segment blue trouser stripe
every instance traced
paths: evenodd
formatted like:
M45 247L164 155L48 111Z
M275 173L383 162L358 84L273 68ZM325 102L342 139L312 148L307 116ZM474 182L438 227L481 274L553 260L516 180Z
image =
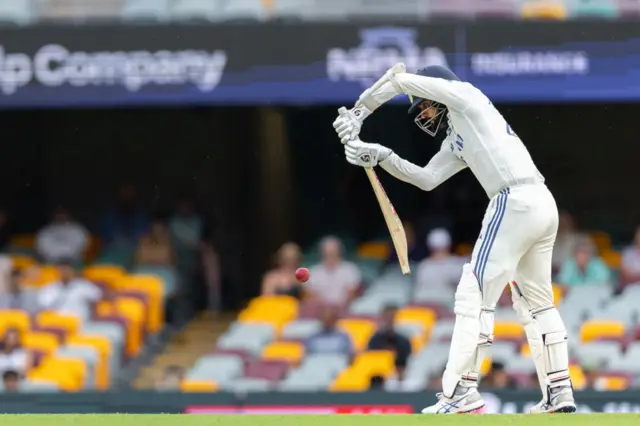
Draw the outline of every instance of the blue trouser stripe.
M496 208L487 228L483 241L479 250L474 269L474 272L478 280L481 292L483 289L483 276L489 254L499 227L505 212L508 190L502 190L499 194L496 200Z

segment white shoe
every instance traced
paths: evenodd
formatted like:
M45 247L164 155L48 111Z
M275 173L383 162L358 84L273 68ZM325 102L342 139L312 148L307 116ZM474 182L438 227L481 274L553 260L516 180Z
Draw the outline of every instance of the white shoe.
M554 413L573 413L577 411L573 395L573 391L571 387L568 386L558 391L550 394L550 401L546 402L544 399L534 406L530 408L529 413L533 414Z
M447 414L480 413L485 404L480 394L476 388L468 388L462 393L455 393L452 398L448 398L442 393L437 393L438 402L431 406L427 407L422 410L422 414Z

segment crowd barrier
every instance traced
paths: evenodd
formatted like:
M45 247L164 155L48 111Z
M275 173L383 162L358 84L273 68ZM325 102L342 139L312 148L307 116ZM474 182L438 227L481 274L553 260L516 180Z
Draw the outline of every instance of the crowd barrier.
M220 393L200 394L161 392L131 392L56 394L2 394L0 405L0 413L139 413L236 414L356 414L411 413L417 412L434 399L435 395L431 392L391 393L382 392L348 393L288 393L276 392L243 394ZM576 393L579 412L640 413L640 390L615 392L580 391ZM484 393L486 413L522 413L539 400L539 391L511 390Z

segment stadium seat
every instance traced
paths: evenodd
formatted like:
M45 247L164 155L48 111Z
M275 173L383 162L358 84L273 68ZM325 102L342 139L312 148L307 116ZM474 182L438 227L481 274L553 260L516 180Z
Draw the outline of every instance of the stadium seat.
M341 371L349 365L349 360L347 356L343 354L311 354L304 358L299 368L297 369L308 373L307 375L326 377L332 379Z
M0 22L5 23L9 23L19 25L26 25L32 22L33 18L33 12L32 5L30 0L0 0Z
M247 310L282 310L293 316L296 316L298 311L298 301L293 297L281 295L276 295L272 296L262 296L252 299L247 308Z
M519 3L515 0L484 0L477 2L473 2L473 6L475 10L475 15L476 19L480 18L487 19L495 18L508 19L512 19L518 16L519 12ZM470 255L470 251L465 255Z
M474 17L475 13L473 4L473 0L429 0L428 5L428 15L434 18L447 18L466 19L470 19ZM466 247L464 246L459 247L461 251L466 251Z
M303 319L299 320L295 320L290 322L285 325L281 335L282 339L305 339L317 333L322 329L322 325L319 320L311 319Z
M618 269L621 263L622 257L620 252L613 250L606 250L601 253L601 257L603 261L607 264L607 266L613 269Z
M503 321L496 321L494 328L494 339L497 340L505 339L506 340L515 340L524 338L524 330L522 326L519 322Z
M579 390L583 389L586 385L586 379L584 373L582 369L579 365L573 365L573 364L569 366L569 373L573 387Z
M288 362L276 360L259 360L246 367L245 371L244 378L257 379L264 379L273 382L277 382L285 376L290 367Z
M391 249L388 242L384 241L374 241L365 243L359 245L357 249L357 254L358 258L363 259L373 259L381 261L385 260L389 257L391 253ZM277 1L276 4L281 3L281 1ZM294 0L292 1L296 2L299 0Z
M436 313L431 309L416 307L405 307L399 309L394 320L399 324L408 323L416 323L421 325L425 331L430 330L436 321Z
M82 390L95 390L97 382L96 378L97 368L100 361L100 356L98 352L95 348L87 346L78 346L65 344L66 345L58 347L54 355L56 358L67 359L73 359L82 360L86 367L86 373L82 385Z
M30 371L27 375L28 380L42 380L56 383L62 390L74 392L82 390L87 372L87 367L83 360L77 359L50 357L46 357L38 367Z
M171 10L171 18L178 20L197 20L218 21L222 19L221 8L221 3L217 0L175 0L172 5Z
M126 274L126 270L123 267L115 265L94 265L84 268L83 273L84 277L93 282L102 282L106 284L111 288L115 288L117 282Z
M373 321L357 319L343 319L338 322L338 328L348 334L351 339L355 351L359 352L365 348L376 329L376 325Z
M304 347L301 343L293 342L274 342L267 345L262 352L262 359L267 360L282 360L295 365L299 364L304 356Z
M183 380L180 384L180 388L181 392L187 392L202 393L215 392L219 390L219 386L213 381L201 380Z
M222 349L242 349L254 355L258 355L262 352L262 348L275 337L275 329L272 324L260 323L236 323L224 334L217 341L217 348Z
M69 335L74 335L79 331L81 323L81 319L78 317L70 315L65 315L50 311L44 311L37 315L35 323L40 327L54 327L62 329Z
M267 19L269 15L268 11L261 0L235 0L222 3L221 14L224 20L250 20L263 21Z
M164 21L168 19L169 15L169 0L127 0L122 10L122 17L127 20L146 21Z
M128 323L125 349L127 356L136 356L141 351L144 336L145 318L145 307L139 300L126 297L117 297L114 302L114 307L118 315L127 319Z
M580 340L585 343L600 339L611 338L619 338L625 336L625 327L623 323L614 321L588 321L581 326L580 333Z
M34 273L30 273L25 279L24 284L28 286L37 287L41 287L45 285L49 284L58 280L60 275L57 267L50 265L43 265L39 267Z
M596 363L599 365L614 365L621 358L622 354L620 346L617 342L597 341L593 341L588 343L583 343L577 346L573 349L573 353L578 362L582 365Z
M223 388L225 390L237 393L258 392L263 392L268 391L275 387L275 383L270 380L262 378L240 378L226 384Z
M139 292L145 295L148 301L147 314L147 331L153 334L159 332L164 324L164 302L167 295L160 279L156 276L152 275L137 274L135 275L125 275L114 284L118 290Z
M563 20L567 18L567 13L564 4L553 0L531 0L524 3L521 10L521 17L525 19L546 20Z
M571 0L566 3L575 10L583 9L587 14L590 10L594 12L597 10L603 10L608 7L613 8L613 5L606 0ZM600 254L610 249L611 247L611 238L608 233L601 231L590 231L588 234L593 243Z
M19 310L0 310L0 339L5 334L7 329L11 328L15 328L21 333L28 331L31 327L31 321L29 315L25 311Z
M616 5L618 10L621 17L626 18L636 18L640 16L640 2L637 0L616 0Z
M370 386L370 377L366 375L363 371L352 368L347 368L340 373L333 382L330 387L330 391L335 392L360 392L368 390Z
M52 334L39 332L27 332L22 337L22 346L30 350L41 352L45 354L51 354L56 351L60 344L58 338Z
M244 364L241 358L236 356L218 355L208 355L198 359L193 367L187 372L186 379L190 381L211 381L223 385L238 378L242 375L244 368Z
M360 371L368 377L379 375L387 378L393 375L395 371L395 364L394 366L395 354L391 351L378 350L374 351L367 351L360 354L356 357L351 367L356 370Z
M16 254L10 256L11 262L12 260L13 267L17 269L22 270L36 266L37 263L31 256Z
M420 0L396 0L392 2L385 0L356 0L352 9L352 15L364 15L368 17L382 17L395 16L399 18L405 17L409 17L413 19L419 19L425 15L426 11L426 5L424 1Z
M554 304L557 306L560 304L563 299L564 295L564 290L562 286L553 283L552 287L554 300Z
M630 380L626 377L616 376L605 376L599 378L599 388L605 391L622 391L628 389L630 384Z
M96 381L96 388L100 390L105 390L109 388L110 382L109 360L111 356L118 356L113 351L113 346L111 342L107 337L98 335L88 335L78 334L73 336L69 336L66 340L66 345L83 346L91 347L95 349L99 355L99 359L97 364L95 377Z

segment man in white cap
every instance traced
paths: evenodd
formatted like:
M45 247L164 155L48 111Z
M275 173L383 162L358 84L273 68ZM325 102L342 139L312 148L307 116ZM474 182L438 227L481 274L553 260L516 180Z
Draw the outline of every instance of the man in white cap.
M431 255L419 263L416 274L416 284L414 298L419 301L428 302L439 302L451 304L455 290L460 279L464 259L451 255L451 238L449 232L443 228L439 228L431 230L426 239L426 243Z

